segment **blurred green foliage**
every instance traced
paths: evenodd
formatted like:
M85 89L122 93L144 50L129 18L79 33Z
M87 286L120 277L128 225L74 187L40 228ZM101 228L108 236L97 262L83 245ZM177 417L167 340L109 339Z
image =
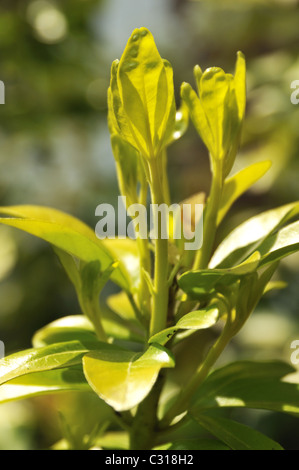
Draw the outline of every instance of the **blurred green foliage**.
M260 211L299 199L299 107L290 103L291 82L299 79L299 9L297 0L248 0L244 1L202 0L81 0L2 0L0 8L0 78L6 86L6 104L0 107L0 205L28 203L44 204L68 211L94 226L96 222L93 211L100 202L116 202L117 186L106 121L106 93L108 88L111 62L122 53L124 41L135 27L146 26L153 32L162 55L171 61L174 71L176 98L179 105L179 87L182 81L193 83L192 70L197 62L203 69L215 65L233 72L236 51L241 50L246 55L248 70L248 100L242 147L234 171L256 161L271 159L273 163L270 173L235 205L230 223L222 223L221 237L239 222ZM79 312L74 293L51 250L42 243L21 234L1 228L0 237L1 254L0 263L0 339L5 342L7 353L29 346L34 331L54 319ZM289 283L287 288L267 296L242 333L236 338L222 361L243 357L264 359L275 357L289 361L291 340L299 338L298 313L299 295L297 286L299 280L298 255L281 263L280 276ZM1 408L0 448L41 448L50 446L65 434L58 415L53 410L62 407L64 399L38 399ZM169 150L169 166L172 199L178 201L200 191L208 192L210 181L208 156L191 125L186 136ZM252 413L247 418L247 423L258 422L261 429L288 448L299 448L294 436L299 430L293 419ZM45 411L48 431L41 424ZM78 426L85 420L78 415Z

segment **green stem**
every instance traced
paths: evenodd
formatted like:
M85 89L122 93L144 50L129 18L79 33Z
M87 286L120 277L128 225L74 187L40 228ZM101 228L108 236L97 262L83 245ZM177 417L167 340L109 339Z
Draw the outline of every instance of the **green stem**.
M166 428L172 421L175 417L185 412L188 408L188 406L193 395L197 389L206 378L210 370L231 339L233 335L231 331L231 325L230 321L227 321L221 335L211 348L203 363L198 368L189 384L183 389L178 399L168 411L160 423L161 428Z
M150 310L150 293L147 284L146 280L142 272L140 274L140 282L138 292L138 297L140 308L142 314L145 318L149 318ZM136 229L137 238L137 242L139 251L140 265L146 272L151 273L151 264L149 248L149 243L147 238L145 239L139 236L138 232ZM141 184L139 199L139 204L140 204L146 207L147 201L148 185L145 179ZM147 219L142 222L147 226Z
M101 314L99 306L97 297L90 300L83 300L82 295L79 295L79 303L81 307L82 311L93 324L94 325L97 336L100 341L107 342L107 336L103 327L101 320Z
M164 381L163 375L160 375L157 380L154 386L149 394L138 407L130 432L130 450L151 450L155 444L157 427L157 409L160 396Z
M170 194L169 181L167 171L167 153L166 149L163 149L162 154L162 182L164 198L166 204L170 205L171 201Z
M222 164L218 161L214 164L213 171L213 176L211 190L210 194L204 214L203 243L201 249L197 253L193 267L194 270L203 269L207 268L213 248L217 227L217 217L221 199L223 185L222 176Z
M150 336L154 335L165 328L167 322L168 300L168 238L162 238L162 227L158 219L158 206L165 203L161 172L159 169L159 158L155 158L150 161L151 179L151 184L150 184L155 221L157 221L158 227L155 227L157 239L155 241L155 261L154 284L154 290L152 310L150 329Z

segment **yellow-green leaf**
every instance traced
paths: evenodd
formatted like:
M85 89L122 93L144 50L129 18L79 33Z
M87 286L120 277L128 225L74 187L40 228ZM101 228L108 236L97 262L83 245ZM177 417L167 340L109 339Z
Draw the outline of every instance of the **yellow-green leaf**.
M127 197L129 205L138 202L137 190L138 178L138 169L139 165L138 158L138 151L134 148L122 138L116 134L111 136L111 144L113 153L116 163L116 167L119 186L121 194Z
M159 345L153 344L142 354L113 347L113 345L109 351L95 352L85 355L83 359L83 366L85 375L88 382L94 391L107 403L117 411L129 410L139 404L148 394L152 388L157 378L160 369L164 367L174 367L174 361L168 350Z
M125 292L121 292L108 297L107 302L108 307L123 319L126 320L132 321L136 321L136 316L134 310L130 301L126 293Z
M185 315L178 321L176 325L163 330L153 336L149 339L149 343L158 343L164 346L173 336L176 333L180 330L197 330L204 329L208 328L212 326L218 321L219 317L219 309L215 306L211 306L201 310L191 312Z
M106 239L102 240L103 245L107 248L114 258L120 261L122 272L126 273L126 278L130 280L130 283L133 288L137 287L140 281L140 261L138 247L136 241L128 238L124 239L118 238L113 239ZM115 278L112 275L111 279Z
M223 219L236 199L240 196L265 174L271 166L271 161L267 161L259 162L252 165L242 170L225 181L222 193L220 208L219 208L217 221L218 225Z
M32 343L34 348L40 348L52 344L77 340L82 341L96 342L97 339L93 325L84 315L73 315L71 316L64 317L54 321L37 331L33 336Z
M256 271L260 264L261 256L259 252L255 252L247 259L242 263L233 267L225 269L212 269L193 271L189 271L182 274L178 281L179 286L189 295L196 297L204 292L208 292L214 289L217 284L231 284L237 281L241 277Z
M214 154L215 153L214 142L212 131L201 102L196 93L188 83L183 83L181 87L181 95L182 99L186 104L192 121L196 129L204 143L210 152Z
M123 104L120 96L117 78L117 73L119 64L119 60L115 60L112 64L111 71L111 75L110 86L108 90L108 122L109 128L111 135L120 135L123 139L134 147L138 149L138 144L132 131L132 128L123 107Z
M230 92L230 78L221 68L213 67L206 70L203 74L200 81L200 99L209 123L213 137L214 145L214 153L213 157L216 159L223 159L225 155L225 150L223 145L224 141L224 129L226 114L225 102L227 94Z
M238 107L238 113L240 122L242 122L245 113L246 103L246 63L244 54L240 51L238 51L234 77L234 84L236 96L236 99Z
M54 246L68 253L85 262L99 261L102 272L108 268L116 259L96 236L93 230L84 223L72 216L63 212L47 207L27 205L21 206L0 207L0 213L9 217L0 218L0 223L17 228L40 238L50 243ZM130 283L128 275L121 265L113 273L111 279L126 290L130 290Z
M299 204L297 200L296 202L292 203L273 209L267 211L257 215L245 221L231 232L220 244L214 253L209 265L210 268L220 267L222 268L229 267L243 260L261 245L262 242L280 228L288 221L299 214Z
M12 354L0 360L0 385L17 377L37 372L67 367L74 365L80 364L83 356L88 352L98 348L105 349L110 346L105 343L101 343L96 341L92 342L78 341L72 341L68 342L56 343L44 347L35 349L33 348Z
M159 152L164 141L166 132L170 121L175 122L174 97L172 69L169 63L163 60L160 56L151 33L144 27L133 31L118 66L118 83L120 95L124 110L129 120L133 136L139 150L147 157L153 157Z
M62 369L52 370L44 372L38 372L13 379L0 386L0 403L4 403L17 400L43 395L47 395L60 392L68 392L72 391L81 392L92 392L85 378L81 368L71 367Z

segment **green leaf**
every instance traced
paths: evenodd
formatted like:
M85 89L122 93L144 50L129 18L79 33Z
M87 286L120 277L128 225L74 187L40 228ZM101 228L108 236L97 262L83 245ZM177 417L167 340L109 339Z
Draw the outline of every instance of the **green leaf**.
M227 285L236 282L241 277L251 273L257 269L261 258L259 252L255 252L244 262L234 267L225 269L214 269L194 271L190 271L185 273L178 279L178 283L182 290L190 296L197 297L195 296L201 295L205 292L211 292L219 283Z
M70 280L74 286L77 292L79 292L81 288L81 279L79 269L79 260L74 257L66 252L57 247L53 246L53 251L55 252L59 259L62 266L65 270Z
M212 326L218 321L219 317L219 310L215 306L211 306L201 310L191 312L183 316L178 322L175 326L167 328L156 334L149 339L149 343L158 343L164 345L169 341L178 330L197 330L204 329L208 328Z
M299 222L295 222L283 228L276 233L269 237L260 245L258 249L262 256L261 260L260 265L263 266L269 263L272 263L295 252L299 250Z
M225 181L221 198L221 204L218 213L217 224L220 224L232 205L235 201L267 172L271 165L271 161L264 161L253 164L242 170L238 173L229 178Z
M141 402L148 395L156 380L159 372L162 367L174 367L174 361L168 350L159 345L152 344L144 353L136 353L111 346L110 350L103 352L99 351L90 353L84 356L83 361L83 367L86 378L92 388L104 401L110 405L117 411L129 410Z
M68 391L92 392L87 382L81 369L74 367L70 367L68 368L60 369L43 372L38 372L13 379L0 386L0 403L3 403L12 401L41 395L45 395L60 392Z
M99 294L110 277L117 264L110 265L102 274L100 274L98 262L96 261L84 265L80 270L81 284L78 296L82 311L92 322L95 327L99 340L106 340L106 335L102 323L102 313L99 304Z
M104 450L128 450L129 448L129 437L127 432L121 431L110 432L108 431L103 435L96 438L96 446L97 446Z
M284 450L279 444L263 434L245 425L232 420L204 413L194 417L198 423L212 434L223 442L233 450Z
M137 189L138 179L139 157L137 150L134 148L118 135L115 134L111 136L111 144L113 153L116 163L116 167L119 186L121 194L127 197L129 205L138 202Z
M124 292L120 292L120 293L109 296L107 300L107 304L110 309L123 319L126 320L135 322L136 320L136 316L134 310L130 301L126 293Z
M169 450L230 450L230 448L222 442L217 440L211 439L197 439L199 440L191 439L184 439L186 440L175 441L169 448Z
M77 258L85 262L99 261L101 270L107 269L115 259L102 242L96 236L93 230L81 221L69 215L57 210L46 207L25 205L23 206L0 207L0 213L10 217L4 218L0 218L0 223L21 229L50 243L56 247ZM126 272L120 267L113 273L112 280L120 285L126 290L130 290L130 281Z
M113 263L101 273L99 261L93 261L88 263L80 262L76 263L72 256L55 247L55 251L75 287L79 303L82 311L93 324L99 340L105 341L106 337L102 322L102 313L99 306L99 295L119 263L117 262Z
M216 250L209 264L209 268L224 268L229 267L243 260L254 251L258 249L259 245L276 230L280 228L299 213L299 202L294 202L262 213L247 220L231 232L220 244Z
M118 340L122 340L140 343L144 344L145 336L143 332L139 329L133 325L127 322L123 322L118 319L111 318L106 316L102 321L104 328L108 337Z
M176 113L175 120L175 124L170 141L170 143L179 139L184 135L187 130L189 122L189 116L188 109L184 101L183 101L180 108Z
M96 342L97 340L93 325L84 315L72 315L54 321L37 331L33 336L32 343L34 348L39 348L53 344L72 341L89 342Z
M152 157L158 154L170 134L169 129L174 127L175 119L174 94L172 69L169 63L161 59L152 35L145 27L133 31L118 66L118 83L120 95L124 110L129 120L131 130L138 148L144 156Z
M189 110L190 116L196 129L209 151L211 157L212 171L214 171L214 166L219 165L223 180L228 175L234 162L240 141L241 127L244 116L246 97L246 87L245 78L246 72L245 59L242 53L238 52L237 57L235 76L225 73L220 67L213 67L206 70L203 73L199 66L194 67L194 75L198 90L198 96L189 84L183 83L181 90L181 96Z
M237 105L238 107L238 114L240 122L244 119L246 104L246 63L244 54L240 50L237 53L237 58L234 77L234 85Z
M115 60L112 64L111 71L111 75L110 86L108 90L108 124L111 135L117 134L121 136L124 140L134 147L138 149L137 143L133 134L131 126L127 116L124 110L122 101L120 95L117 77L119 64L119 60Z
M71 342L58 343L36 349L33 348L10 355L0 360L0 385L8 381L20 376L37 372L67 367L74 365L80 364L84 355L90 351L100 349L106 349L110 346L108 344L97 342L93 342L69 341Z
M213 152L213 157L216 159L223 159L227 150L224 147L224 136L226 113L226 105L225 107L226 98L230 90L230 78L221 68L215 67L211 67L204 72L200 80L200 98L212 132L214 145Z
M196 93L188 83L183 83L181 87L181 98L185 103L189 111L190 117L197 131L207 148L215 154L214 145L214 140L211 128L206 116L203 106L199 98Z
M120 261L120 265L121 271L125 273L127 279L129 279L130 284L133 289L137 288L139 284L140 280L140 261L138 248L137 241L128 238L124 239L117 238L113 239L108 239L102 240L103 245L107 248L114 258ZM115 275L111 275L111 280L115 279Z
M282 381L283 377L295 371L290 365L278 361L260 363L243 361L228 365L213 372L206 380L195 395L191 408L191 412L194 416L199 414L204 410L221 407L244 407L277 411L299 414L299 385Z

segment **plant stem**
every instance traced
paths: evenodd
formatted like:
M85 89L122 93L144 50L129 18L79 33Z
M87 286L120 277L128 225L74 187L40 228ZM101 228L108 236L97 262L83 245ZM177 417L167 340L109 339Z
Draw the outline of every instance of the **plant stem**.
M211 190L210 194L204 214L203 235L203 243L201 249L197 253L192 270L204 269L208 266L213 248L217 227L217 218L222 192L223 183L222 178L222 166L217 160L213 168L213 176Z
M151 191L154 215L154 219L157 224L155 228L157 238L155 241L155 261L154 284L154 290L152 310L150 329L150 336L154 335L166 327L167 320L168 300L168 239L163 237L163 228L161 223L159 223L159 217L158 206L165 203L164 199L164 195L161 172L159 170L159 158L155 158L150 161L151 179Z
M80 306L82 311L86 316L94 325L97 336L100 341L107 342L107 336L102 324L101 319L101 315L100 308L98 303L99 301L97 297L89 300L83 299L82 295L78 296Z
M164 381L163 375L160 375L157 380L154 386L149 394L138 407L130 433L130 450L150 450L154 446L154 442L156 438L157 413L157 409L160 396Z
M185 412L188 408L188 406L193 395L197 389L206 378L211 368L225 348L233 335L231 331L231 323L227 321L221 335L211 348L203 363L198 368L189 384L184 388L174 405L170 408L160 423L161 428L164 428L170 425L171 421L177 416Z
M140 274L140 282L138 292L138 297L140 309L143 316L148 319L150 314L150 293L147 284L146 280L142 272ZM150 274L151 270L151 265L150 254L149 250L148 239L140 236L139 231L135 225L135 229L137 237L137 241L139 253L140 265L144 270ZM147 203L148 185L145 179L141 184L139 199L139 203L145 207ZM142 221L145 227L147 226L147 219Z

